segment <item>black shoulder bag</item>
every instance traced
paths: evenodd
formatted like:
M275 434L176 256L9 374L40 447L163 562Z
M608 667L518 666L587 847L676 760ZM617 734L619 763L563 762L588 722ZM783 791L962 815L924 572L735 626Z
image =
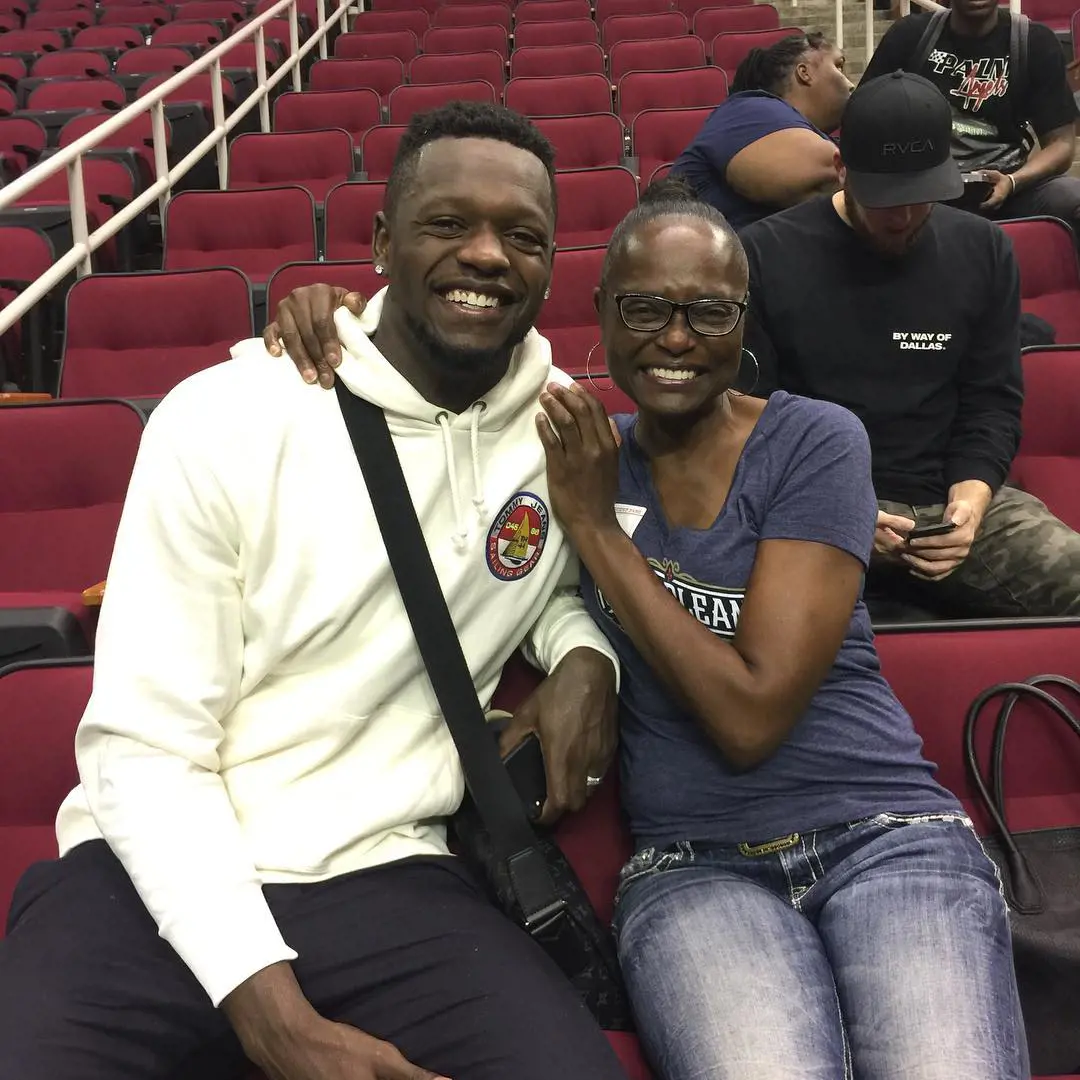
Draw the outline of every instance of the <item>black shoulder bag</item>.
M452 823L465 858L482 874L500 907L541 945L571 981L604 1030L632 1030L630 1014L611 933L600 922L573 869L551 837L538 835L529 823L523 803L499 755L497 744L490 731L428 551L382 409L350 392L338 378L335 382L339 403L383 538L394 538L384 545L424 663L461 761L469 795Z
M991 168L1008 173L1022 167L1034 145L1033 138L1022 122L1019 126L1026 136L1020 147L1009 143L993 143L973 135L965 134L963 112L954 108L954 119L959 119L959 126L954 122L953 143L960 151L954 153L965 172ZM1021 102L1027 101L1028 47L1030 19L1022 14L1013 11L1010 15L1010 54L1009 65L1010 95L1015 95L1014 100ZM918 42L906 70L920 75L944 30L950 13L948 8L933 12Z
M964 727L965 758L972 782L994 827L994 837L983 840L984 848L999 868L1010 913L1016 971L1034 1075L1080 1073L1080 825L1012 833L1007 825L1003 784L1005 741L1011 713L1022 696L1037 700L1070 727L1080 741L1080 722L1060 700L1042 687L1050 686L1080 695L1080 685L1062 676L1042 675L1023 682L1001 683L982 692L969 708ZM998 697L1004 698L994 726L988 774L984 774L976 754L975 733L980 714L989 702Z

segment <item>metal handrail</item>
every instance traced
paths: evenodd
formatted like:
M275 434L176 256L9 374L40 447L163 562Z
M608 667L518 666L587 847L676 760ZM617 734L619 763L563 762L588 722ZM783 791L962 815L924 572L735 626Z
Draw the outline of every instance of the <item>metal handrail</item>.
M342 0L330 16L326 17L326 0L317 0L317 27L302 47L299 43L298 0L281 0L188 66L68 146L61 149L0 190L0 210L10 207L44 180L66 169L74 246L0 311L0 335L5 332L74 270L80 277L92 272L92 254L157 200L164 224L164 212L174 185L212 148L216 147L219 184L225 190L228 179L227 135L258 105L261 131L270 131L269 92L291 74L294 90L301 89L300 63L318 46L322 59L327 57L327 35L331 28L343 22L354 0ZM90 234L82 172L82 156L97 147L109 136L146 112L151 112L156 181ZM165 100L190 79L210 69L212 73L212 131L172 167L168 168ZM222 60L238 43L255 38L257 86L227 118L224 109ZM265 55L265 24L287 12L290 25L290 52L276 71L268 76Z

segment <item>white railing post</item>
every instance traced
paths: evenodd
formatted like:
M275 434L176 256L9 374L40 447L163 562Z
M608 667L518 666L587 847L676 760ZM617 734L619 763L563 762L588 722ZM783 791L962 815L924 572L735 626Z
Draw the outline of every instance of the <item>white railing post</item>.
M159 195L159 208L162 230L164 234L165 212L171 193L171 186L168 182L169 173L167 140L164 109L165 102L163 98L154 103L152 110L152 129L156 179L162 179L166 180L166 185Z
M211 82L212 116L215 133L220 133L222 137L216 146L219 186L222 191L228 187L228 149L226 135L223 87L223 76L220 57L213 61L211 69Z
M874 51L874 5L873 0L865 0L865 33L866 37L865 46L865 62L868 66L871 57Z
M911 0L900 0L899 8L901 17L906 16L911 13Z
M317 21L320 26L324 24L326 19L325 6L325 0L316 0ZM327 36L323 35L319 44L319 52L320 58L324 59L328 58L328 53Z
M264 133L270 133L271 124L268 94L266 90L267 76L265 35L263 27L259 26L255 33L257 88L260 94L259 108L260 112L260 130Z
M93 253L143 213L157 205L164 229L165 212L174 186L214 148L217 154L220 183L227 185L227 137L258 107L265 131L269 126L269 93L291 76L293 87L301 89L301 63L319 47L331 25L339 25L348 14L350 0L324 0L319 11L334 10L329 22L321 23L306 42L300 46L297 0L278 0L272 6L179 72L81 137L0 188L0 211L30 197L41 182L66 170L72 218L72 249L58 254L56 261L0 311L0 335L18 322L26 312L73 273L83 275L93 271ZM85 210L81 157L148 112L151 119L155 180L89 235L90 222ZM170 168L165 104L193 78L210 70L215 128ZM254 39L257 43L258 88L225 117L222 66L228 63L228 53L238 43ZM288 16L290 25L290 54L276 70L266 71L264 25L271 19ZM933 4L933 0L919 0L923 4Z
M295 60L299 52L298 0L292 0L288 10L290 38L290 57ZM293 90L300 91L302 87L300 66L298 61L292 69Z
M81 153L71 161L67 169L68 189L73 243L75 247L85 252L78 264L77 271L79 277L92 273L92 265L82 166L82 158Z
M843 51L844 45L844 10L843 8L844 0L835 0L835 23L834 42L837 48Z

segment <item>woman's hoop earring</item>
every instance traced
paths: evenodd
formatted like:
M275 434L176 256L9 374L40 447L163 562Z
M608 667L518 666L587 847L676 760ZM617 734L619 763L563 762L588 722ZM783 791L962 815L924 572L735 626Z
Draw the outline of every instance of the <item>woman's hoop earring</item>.
M760 376L760 367L757 359L754 353L747 348L743 347L741 351L740 362L740 375L742 364L742 355L748 356L753 362L755 372L754 379L749 389L744 391L741 390L731 389L727 392L740 396L752 395L757 386Z
M592 377L590 369L591 359L595 350L600 344L599 340L590 349L587 355L585 370L586 377L593 389L602 392L606 392L614 389L614 384L609 375L609 385L605 387L600 386Z

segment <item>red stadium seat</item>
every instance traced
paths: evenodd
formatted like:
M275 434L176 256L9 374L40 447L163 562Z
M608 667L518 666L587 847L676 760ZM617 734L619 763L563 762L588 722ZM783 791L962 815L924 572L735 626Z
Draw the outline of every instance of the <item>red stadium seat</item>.
M781 26L779 14L773 5L765 3L757 3L743 6L703 8L696 13L693 20L693 32L704 40L712 42L719 33L777 29Z
M622 122L614 115L609 113L580 116L552 117L537 118L532 122L552 143L556 151L556 168L561 169L591 168L620 165L624 154L624 138Z
M287 261L316 259L317 253L314 199L305 188L297 185L239 191L185 191L174 196L167 206L163 269L174 270L232 266L242 271L254 284L264 284L276 268Z
M1071 229L1059 220L1051 218L1032 218L1004 221L1000 223L1010 238L1020 268L1022 309L1049 322L1054 326L1058 343L1080 343L1080 274L1074 238Z
M1080 530L1080 346L1058 346L1025 350L1023 355L1024 395L1021 443L1011 471L1011 479L1020 487L1043 501L1054 514L1075 530Z
M431 15L440 6L441 0L374 0L373 9L377 11L395 11L421 9Z
M37 11L30 14L27 18L25 24L25 30L71 30L80 29L92 24L94 20L93 12L84 8L77 8L65 11Z
M588 0L522 0L514 10L515 26L519 27L527 23L561 21L592 18Z
M738 66L753 48L766 49L788 37L802 35L803 31L793 27L780 28L728 33L720 33L707 44L709 55L714 65L724 70L730 83Z
M486 82L499 91L505 83L505 61L494 49L481 52L421 55L411 60L408 70L408 81L414 85L463 82L478 80Z
M1072 0L1027 0L1023 12L1031 19L1048 26L1057 33L1066 33L1070 31L1071 19L1075 11Z
M645 182L659 166L677 159L711 113L711 108L694 109L648 109L637 114L631 129L631 141L634 155L638 158L638 177Z
M274 132L285 132L318 130L328 126L344 129L349 132L355 147L359 146L366 132L381 122L381 108L379 95L372 89L361 88L342 90L310 90L302 92L288 92L279 96L274 103Z
M174 74L193 62L194 58L189 51L178 46L141 46L129 50L121 54L116 63L116 76L131 75Z
M601 24L601 42L608 51L620 41L649 39L654 40L679 37L688 33L689 29L685 16L675 10L660 14L633 16L612 16Z
M404 65L397 57L380 57L367 59L336 58L316 61L310 70L309 82L312 90L372 89L377 93L384 105L393 89L405 83Z
M178 104L197 103L205 109L207 117L211 115L213 98L213 85L216 78L208 70L190 77L164 99L166 104ZM140 85L136 97L140 98L150 93L159 86L173 78L171 73L165 72L150 77ZM226 110L230 109L236 104L237 94L232 80L223 74L222 81L222 95Z
M61 398L93 397L158 398L195 372L227 360L231 346L253 334L251 287L242 273L229 267L164 273L95 274L79 279L69 292L67 302L67 327L60 381Z
M406 129L406 125L383 125L371 129L364 138L361 150L362 167L367 180L372 181L385 181L389 176L401 137Z
M609 58L609 72L612 82L617 84L623 75L632 71L663 71L706 66L704 42L698 37L688 35L683 37L662 39L658 41L638 40L621 41L611 48Z
M42 125L34 119L13 116L0 118L0 151L6 159L12 161L20 173L35 164L48 145L47 133Z
M604 54L598 43L594 42L573 45L531 46L514 48L510 58L511 78L530 77L550 77L589 74L605 75Z
M626 168L611 167L557 172L555 179L559 205L556 239L558 246L566 248L606 245L615 227L636 204L638 192L636 177Z
M875 639L883 673L911 716L924 743L924 755L938 766L937 779L962 800L981 834L987 833L989 825L973 791L964 760L962 730L966 710L981 690L1005 680L1023 680L1037 674L1049 672L1080 680L1080 625L1073 623L1050 628L959 629L921 632L879 633ZM1010 731L1012 750L1006 756L1006 812L1011 827L1017 831L1045 828L1080 821L1080 744L1058 719L1044 716L1040 707L1025 701L1016 706ZM976 744L981 758L986 761L991 724L986 723Z
M60 803L79 782L74 752L75 732L90 696L92 681L91 661L87 659L40 661L6 667L0 673L0 734L6 751L0 761L0 939L4 934L10 902L16 883L31 863L58 857L55 820Z
M153 149L152 123L150 113L144 113L135 117L118 130L105 137L99 145L99 149L114 148L132 150L140 163L141 180L150 181L156 176ZM95 128L113 114L102 112L82 114L67 122L60 132L59 145L65 147ZM171 126L166 118L166 140L171 143Z
M133 27L159 27L171 20L171 11L163 5L151 4L106 6L100 12L99 21L100 25L125 25Z
M423 52L428 53L458 53L485 50L494 50L506 61L509 54L507 31L500 25L482 25L465 27L450 26L434 27L428 31L423 40Z
M513 23L510 7L500 3L464 3L462 4L445 4L436 10L430 24L434 27L461 27L495 25L503 27L509 35L511 31Z
M672 3L668 0L596 0L595 9L595 17L598 24L602 26L606 19L613 16L636 16L666 13L672 9Z
M145 39L141 32L134 26L114 25L97 25L82 30L73 38L73 45L77 48L94 49L98 48L122 51L144 45Z
M408 85L399 87L391 93L389 101L389 118L391 123L397 125L407 124L413 115L434 108L452 100L468 100L495 103L498 97L492 84L479 80L448 84Z
M371 259L375 214L382 210L386 184L381 182L351 183L341 184L332 189L326 199L325 214L325 259L351 261Z
M353 32L368 33L380 33L406 30L412 32L419 41L430 27L430 17L426 11L416 8L398 11L366 11L361 13L353 23Z
M612 112L611 88L606 77L594 74L544 78L514 78L507 84L504 97L505 105L527 116L565 116Z
M238 25L245 19L247 12L245 6L237 0L186 0L181 4L177 5L177 13L187 20L203 20L218 21Z
M17 110L17 101L15 91L4 82L0 82L0 116L10 116Z
M637 114L649 108L676 109L714 107L727 97L727 79L720 69L713 66L673 71L640 71L627 73L618 83L619 115L625 124L631 125Z
M17 84L18 80L26 76L27 72L25 61L20 56L0 54L0 81L4 82L13 87ZM45 56L38 59L45 59ZM50 56L54 54L46 54Z
M597 43L598 35L596 24L589 18L580 18L555 22L534 22L518 25L515 29L515 49L531 47L543 47Z
M575 249L561 248L555 254L550 296L544 303L537 319L537 328L551 342L553 362L567 373L584 372L589 351L599 340L598 319L593 303L593 294L599 283L606 250L603 246ZM601 353L598 345L595 353Z
M7 53L24 53L39 54L63 49L66 45L63 36L55 29L28 29L13 30L3 34L1 51Z
M0 225L0 310L17 297L27 285L49 269L56 259L55 248L46 233L29 225ZM0 371L20 375L24 384L36 390L43 389L46 381L44 373L45 341L49 312L46 305L38 304L0 337Z
M398 30L373 33L345 33L337 38L334 48L334 57L342 59L373 59L396 58L403 64L409 61L420 52L419 39L411 30Z
M111 70L111 66L107 58L101 52L74 48L46 54L35 60L29 75L34 78L59 77L72 77L87 78L108 76Z
M350 135L340 128L297 132L250 133L235 137L229 147L229 190L273 188L291 184L300 185L310 192L316 202L323 202L331 188L351 178L353 171L353 144Z
M26 108L32 110L62 110L78 108L119 110L127 103L124 88L110 78L53 78L35 87L27 97Z
M154 32L151 38L151 45L169 45L190 46L205 49L221 42L224 37L222 30L215 22L179 20L165 25Z
M372 261L333 262L329 261L308 261L290 263L279 268L269 280L267 292L267 311L273 313L284 298L295 289L315 284L329 284L361 293L367 299L383 289L387 283L385 279L375 274Z
M82 601L82 592L106 578L122 506L143 429L143 416L131 405L122 401L54 402L4 406L0 434L0 460L33 462L33 468L7 468L0 490L0 519L3 523L4 558L0 562L0 608L64 608L82 622L88 642L92 637L94 619Z

